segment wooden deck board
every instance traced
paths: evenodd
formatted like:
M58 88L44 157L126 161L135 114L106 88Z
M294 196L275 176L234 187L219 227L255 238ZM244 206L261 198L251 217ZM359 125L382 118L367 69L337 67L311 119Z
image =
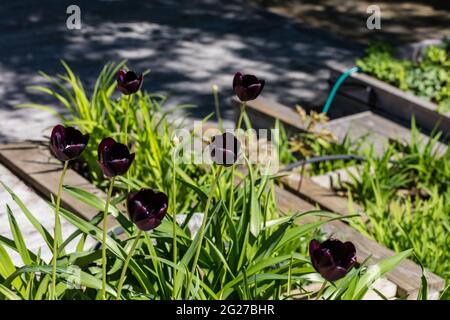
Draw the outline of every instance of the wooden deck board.
M0 235L12 239L12 234L9 226L6 205L10 207L20 229L27 247L34 253L41 252L41 256L43 260L49 262L52 257L52 253L39 233L29 221L7 191L0 185ZM21 180L4 166L0 164L0 181L12 189L23 202L28 209L41 224L53 235L54 226L54 212L47 202L43 199ZM76 230L75 226L68 222L62 217L61 220L61 229L63 237L66 238ZM18 253L11 249L5 248L16 266L23 265L22 259ZM74 251L80 237L78 237L67 246L67 251ZM95 243L94 238L88 237L85 245L88 247Z
M48 148L32 143L20 143L18 144L12 144L0 145L0 162L39 193L49 199L51 194L56 195L62 168L62 164L50 155ZM67 194L63 192L60 205L87 220L93 218L98 212L95 208L83 203ZM106 194L100 190L96 188L87 180L73 170L69 169L64 180L64 184L84 189L93 193L101 198L106 199ZM115 227L117 223L114 218L109 217L107 224L108 228Z
M365 145L374 144L374 148L377 154L382 154L388 144L389 139L399 139L406 142L410 141L411 131L402 125L375 113L370 111L364 111L329 121L323 128L330 130L341 142L347 134L351 140L354 141L363 136L367 135ZM305 131L305 126L301 123L298 115L293 109L270 100L261 97L247 103L247 112L252 122L252 126L257 129L262 128L269 128L273 127L274 119L279 119L286 127L287 131L292 133ZM239 104L236 97L233 97L232 100L237 112ZM445 151L446 146L438 141L436 146ZM421 138L426 141L430 138L423 134L419 134Z

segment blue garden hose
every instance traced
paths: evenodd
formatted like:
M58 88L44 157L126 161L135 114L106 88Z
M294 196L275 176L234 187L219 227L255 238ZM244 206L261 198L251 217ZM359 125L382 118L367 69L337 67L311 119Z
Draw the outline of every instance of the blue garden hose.
M360 71L361 69L358 67L353 67L342 74L338 79L334 85L328 97L324 107L322 111L322 113L328 113L328 112L337 92L339 88L345 79L352 74Z

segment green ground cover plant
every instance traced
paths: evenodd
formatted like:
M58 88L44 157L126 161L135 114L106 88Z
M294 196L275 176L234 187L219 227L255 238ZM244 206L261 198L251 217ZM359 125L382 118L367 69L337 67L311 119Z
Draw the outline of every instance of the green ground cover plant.
M447 39L442 45L432 45L427 47L419 61L414 61L395 58L395 50L389 45L382 43L372 43L366 50L365 56L357 61L357 66L361 68L363 72L373 76L379 79L422 98L435 103L439 106L438 112L450 112L450 43Z

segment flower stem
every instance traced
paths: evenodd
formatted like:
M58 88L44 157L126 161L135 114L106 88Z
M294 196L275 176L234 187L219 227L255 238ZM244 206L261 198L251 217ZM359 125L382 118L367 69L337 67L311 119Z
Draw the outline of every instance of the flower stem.
M240 113L236 127L236 130L239 130L241 127L244 115L245 114L246 102L242 102L240 108Z
M230 202L229 204L230 212L233 216L234 210L234 189L235 169L235 165L233 165L231 169L231 177L230 196ZM240 113L236 127L236 132L240 129L243 119L245 113L246 103L247 102L242 102L240 108Z
M174 288L172 297L173 299L175 298L176 290L175 291L176 285L176 276L177 254L177 237L176 230L177 226L176 215L176 146L175 146L172 157L173 166L172 179L172 208L173 230L173 261L174 265L173 272L173 288Z
M124 133L125 137L124 138L124 143L128 148L128 128L129 116L129 112L133 99L133 94L130 94L129 97L126 107L125 112L125 116ZM129 179L130 181L130 170L128 170L126 176L128 181ZM131 188L130 183L127 183L128 192L132 191L131 190Z
M219 130L222 132L223 131L223 127L222 118L220 112L219 93L218 88L217 86L213 86L213 92L215 105L217 121L218 121Z
M120 300L123 285L125 278L126 272L128 268L128 266L134 251L138 243L142 233L142 230L138 229L138 231L132 245L128 254L125 260L120 277L118 285L117 294L116 300Z
M63 170L61 174L58 189L57 197L55 207L54 235L53 242L53 248L52 271L52 280L51 293L50 299L55 301L56 297L56 275L57 263L58 249L60 229L60 220L59 216L60 204L61 197L64 178L66 174L68 167L69 161L65 161L64 164Z
M124 140L124 144L128 147L128 129L129 115L128 115L130 107L132 102L133 96L133 94L130 94L127 103L125 110L125 115L124 132L124 136L125 136Z
M319 300L323 294L324 291L326 287L327 281L324 281L321 287L318 292L317 297L316 295L316 300Z
M106 266L107 262L106 251L106 247L107 225L107 219L109 208L112 192L114 186L115 178L114 176L111 180L107 196L104 213L103 218L103 226L102 249L102 288L101 295L103 300L107 299L106 298Z
M189 294L191 282L196 269L202 245L206 223L208 217L208 213L210 205L214 192L216 186L219 180L223 166L220 166L216 174L216 176L207 199L206 205L205 206L205 210L201 226L199 231L199 241L197 245L197 249L194 258L192 269L189 275L187 285L186 298L187 300Z

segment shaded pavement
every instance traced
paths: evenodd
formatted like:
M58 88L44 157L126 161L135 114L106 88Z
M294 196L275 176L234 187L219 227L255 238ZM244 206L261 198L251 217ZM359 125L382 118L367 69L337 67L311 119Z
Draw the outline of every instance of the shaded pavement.
M97 0L79 1L22 0L14 2L1 2L0 11L3 18L0 22L0 117L0 141L40 137L44 128L54 125L56 121L45 112L25 109L13 109L16 104L27 102L53 103L55 101L25 90L27 86L43 82L36 72L42 70L50 74L63 72L59 60L64 59L80 77L88 90L92 88L94 81L105 62L128 59L130 68L137 70L151 69L151 73L145 80L144 89L154 92L161 92L169 95L168 106L183 103L195 104L196 108L190 111L192 118L202 118L213 110L212 85L217 84L221 89L223 114L226 118L231 119L231 109L227 105L228 97L232 95L231 84L233 74L239 70L266 78L265 96L293 106L296 102L308 106L321 106L326 98L328 72L326 65L330 63L351 64L362 48L358 45L334 37L328 33L239 1L211 0L177 1L173 0L131 1L126 0L106 1ZM73 3L81 7L82 30L68 30L66 26L66 8Z

